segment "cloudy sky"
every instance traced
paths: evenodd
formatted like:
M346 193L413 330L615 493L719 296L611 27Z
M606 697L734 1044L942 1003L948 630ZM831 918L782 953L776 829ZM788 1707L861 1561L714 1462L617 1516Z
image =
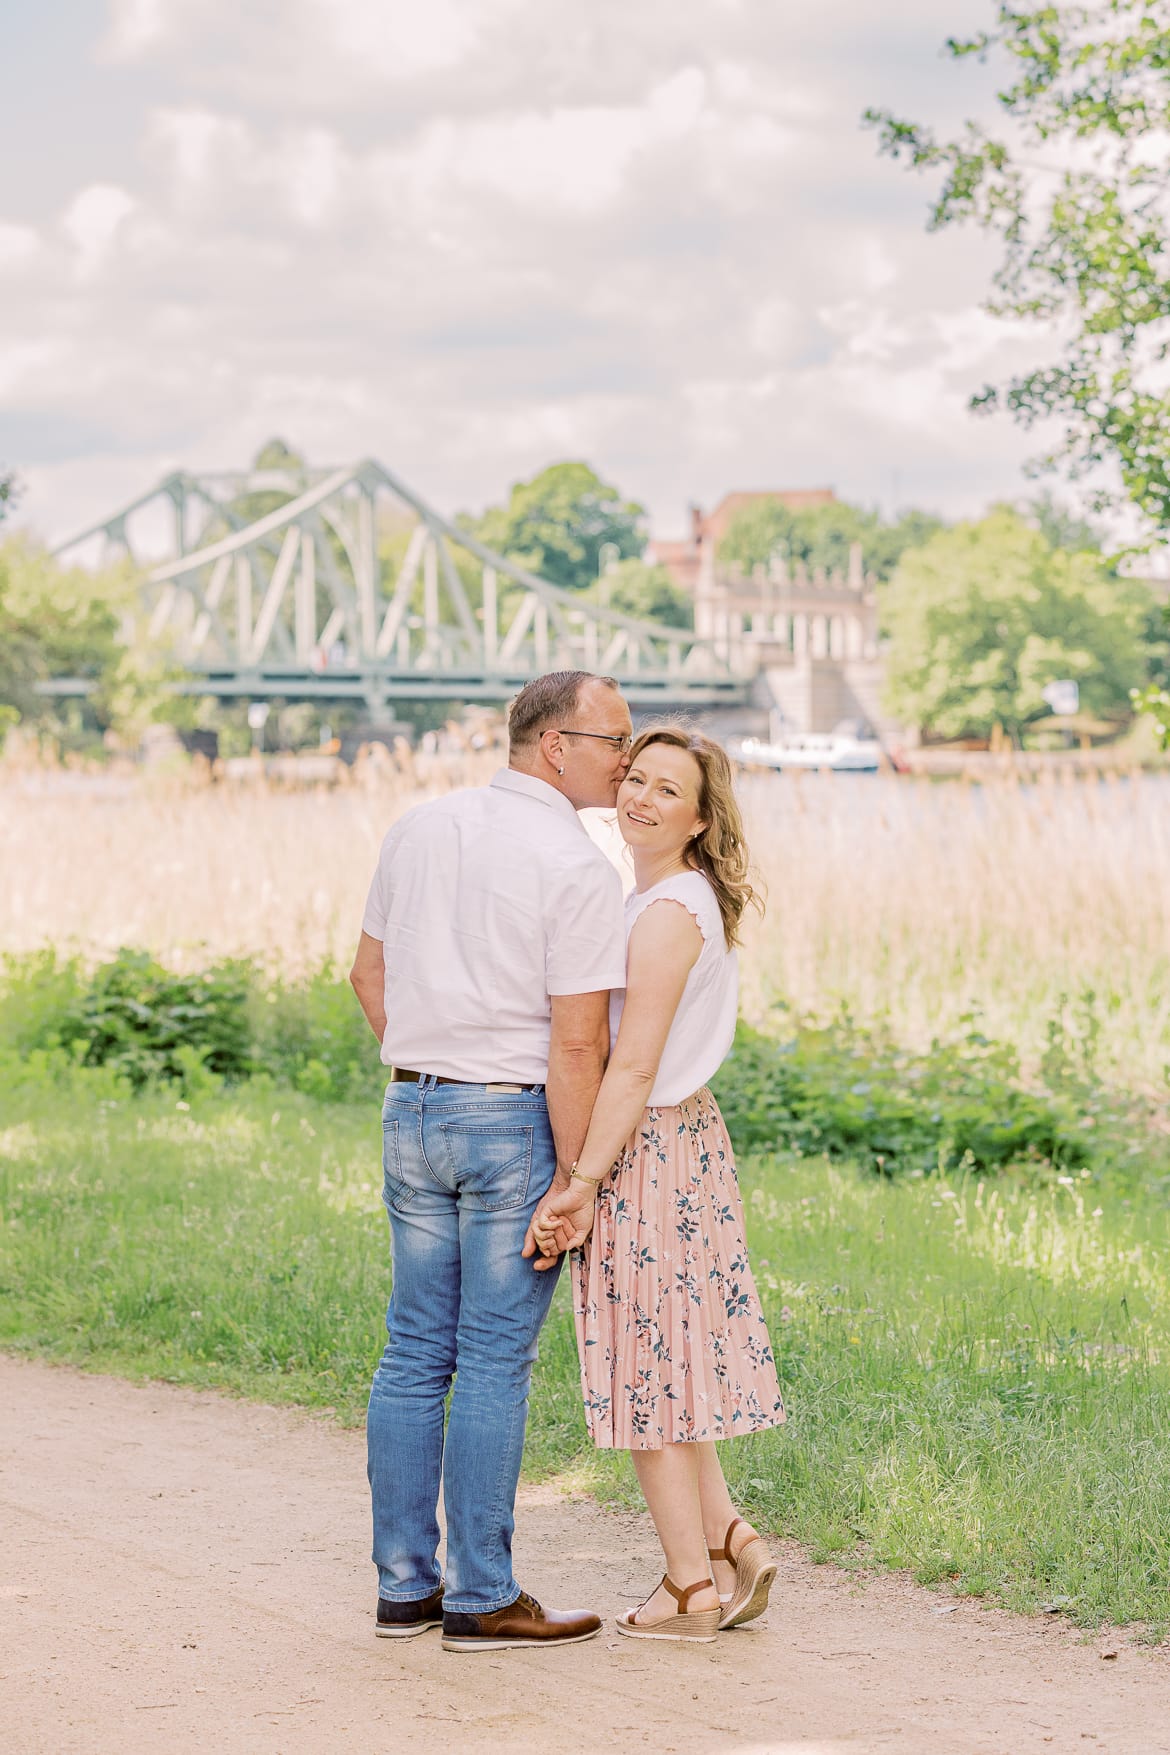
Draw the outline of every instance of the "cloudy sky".
M1035 341L981 313L995 246L973 234L926 235L927 185L879 157L859 115L870 102L937 121L987 109L989 72L942 59L943 37L990 22L992 0L631 0L173 0L56 0L5 24L0 83L0 456L25 482L21 519L56 538L114 510L170 466L235 467L277 433L322 465L373 454L445 512L480 508L550 460L582 456L648 507L656 534L681 533L688 498L709 504L731 488L830 486L851 499L964 513L1024 492L1025 435L965 412L968 393L1025 359Z

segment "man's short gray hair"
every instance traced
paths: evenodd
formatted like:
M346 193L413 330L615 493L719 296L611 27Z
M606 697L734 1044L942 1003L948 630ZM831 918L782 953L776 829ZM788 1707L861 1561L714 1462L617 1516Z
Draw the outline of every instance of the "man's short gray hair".
M581 689L587 682L596 681L617 691L620 686L616 679L580 670L566 670L549 673L527 683L511 703L508 716L509 750L513 752L533 746L546 729L563 729L574 716Z

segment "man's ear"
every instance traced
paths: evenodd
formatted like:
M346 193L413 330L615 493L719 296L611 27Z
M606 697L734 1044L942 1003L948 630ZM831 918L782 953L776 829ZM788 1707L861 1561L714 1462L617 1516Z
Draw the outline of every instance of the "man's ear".
M555 768L563 768L563 749L559 730L549 728L545 730L540 736L540 748L547 761Z

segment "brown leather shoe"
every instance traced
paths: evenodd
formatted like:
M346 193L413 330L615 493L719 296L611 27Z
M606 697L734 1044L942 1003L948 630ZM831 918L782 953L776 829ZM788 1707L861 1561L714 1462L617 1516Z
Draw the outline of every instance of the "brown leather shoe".
M596 1636L601 1627L600 1616L582 1611L547 1611L527 1592L522 1591L514 1602L496 1611L484 1614L445 1610L443 1616L442 1647L448 1650L497 1650L518 1647L541 1647L585 1641Z
M443 1586L441 1582L432 1595L424 1599L401 1602L378 1598L375 1631L378 1637L407 1638L422 1634L430 1628L441 1625Z

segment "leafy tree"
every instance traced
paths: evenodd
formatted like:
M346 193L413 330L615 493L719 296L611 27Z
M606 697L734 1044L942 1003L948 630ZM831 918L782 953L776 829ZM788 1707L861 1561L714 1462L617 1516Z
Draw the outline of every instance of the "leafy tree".
M0 523L3 522L17 495L17 485L16 478L12 473L5 474L0 472Z
M1143 688L1130 688L1130 699L1134 710L1151 715L1164 747L1170 747L1170 602L1157 600L1151 593L1142 620L1142 643L1147 681ZM1071 513L1046 492L1035 499L1028 510L1030 518L1053 546L1097 555L1112 578L1120 576L1116 561L1109 553L1106 534L1093 521Z
M1121 494L1099 490L1099 505L1126 499L1158 533L1170 530L1170 387L1165 366L1170 346L1170 203L1166 198L1165 132L1170 119L1170 15L1165 0L1106 0L1023 4L1000 0L996 28L945 45L953 59L995 57L1006 69L997 98L1003 124L995 133L969 121L960 137L943 141L928 129L877 110L867 111L885 152L918 168L942 170L943 184L931 213L931 229L970 221L1003 237L1003 254L988 307L995 314L1041 323L1060 336L1060 355L972 398L976 409L1004 408L1026 428L1049 418L1063 423L1063 438L1034 466L1117 480ZM1161 712L1156 692L1148 701L1170 746L1170 704Z
M1151 602L1144 628L1144 643L1146 648L1148 681L1145 687L1130 692L1135 711L1150 713L1159 731L1162 748L1170 748L1170 602Z
M1115 576L1099 555L1055 547L1012 508L999 507L984 519L937 533L925 547L906 554L882 596L882 623L889 640L886 689L890 707L900 717L936 737L986 736L997 722L1018 738L1028 724L1048 713L1041 692L1050 681L1067 678L1079 681L1083 710L1096 715L1121 715L1129 710L1128 687L1143 665L1142 632L1150 601L1148 589L1138 581Z
M290 489L268 488L237 496L231 503L231 511L238 524L247 524L276 511L304 489L307 467L304 457L289 448L284 440L277 437L269 440L257 452L250 467L254 471L283 472L290 476L294 485Z
M722 566L748 574L758 565L767 565L775 554L781 554L788 558L793 515L778 498L755 499L742 507L732 518L718 546L717 557Z
M258 451L253 460L252 469L256 471L286 471L295 476L302 476L306 468L305 458L295 451L281 438L277 436L268 440Z
M686 628L693 627L693 603L689 594L675 584L666 568L630 558L620 561L608 568L602 578L590 587L587 595L595 601L627 615L641 619L660 622L667 626Z
M943 526L941 520L920 511L904 511L892 524L884 522L878 513L842 501L791 511L778 497L753 500L736 514L719 546L719 561L748 574L757 565L767 565L778 552L791 563L801 562L811 571L847 571L852 544L861 543L864 568L883 580L889 577L907 547L919 546Z
M1094 521L1071 511L1046 489L1025 506L1024 511L1028 521L1034 524L1053 547L1106 556L1107 542L1105 533Z
M908 551L922 546L937 533L947 528L945 521L933 514L909 508L899 514L893 523L878 522L867 541L863 538L863 560L867 570L884 582L890 578L903 557Z
M93 743L105 731L148 715L151 682L119 640L123 616L132 601L134 586L130 571L123 567L99 574L61 566L42 550L20 537L10 537L0 548L0 709L7 724L23 723L51 733L73 747ZM82 678L93 686L89 695L64 701L38 693L36 685L58 677Z
M586 589L597 581L602 548L612 543L621 559L639 556L645 546L644 508L621 498L615 487L605 483L584 462L564 462L547 467L531 480L513 485L507 506L491 508L471 527L484 543L555 584L573 590Z

